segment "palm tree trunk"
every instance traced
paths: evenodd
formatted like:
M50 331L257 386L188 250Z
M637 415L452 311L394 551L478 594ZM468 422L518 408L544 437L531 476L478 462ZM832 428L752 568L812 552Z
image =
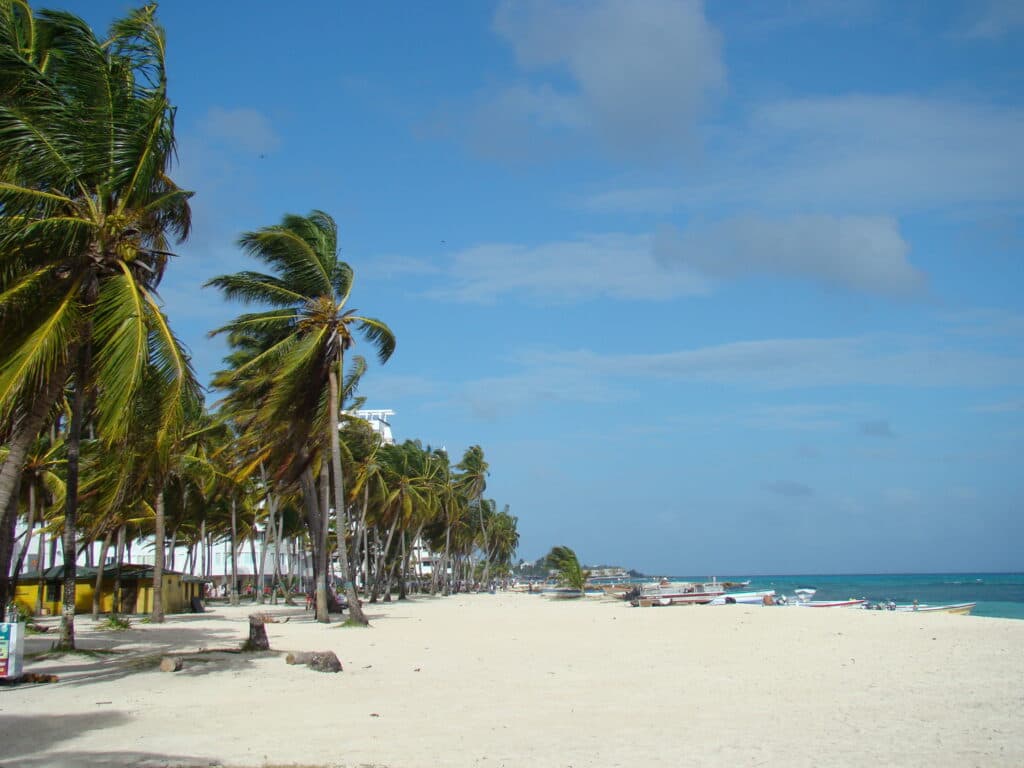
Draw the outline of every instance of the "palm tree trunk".
M329 623L327 608L326 575L326 538L323 534L324 530L323 516L321 513L319 497L311 468L307 466L300 476L303 500L306 513L306 524L312 551L312 566L316 597L316 621L323 623Z
M255 524L254 529L249 537L251 563L253 576L253 594L255 602L257 594L262 595L262 585L259 581L259 575L257 567L257 561L255 541Z
M268 494L267 498L268 518L264 531L263 542L258 570L258 578L257 601L260 605L264 603L264 596L263 585L265 580L266 558L275 524L275 508L276 504L273 494ZM266 475L262 463L260 469L264 487L266 489Z
M339 379L343 374L343 354L339 354L338 371L332 369L329 376L330 440L336 516L336 530L339 561L345 584L350 620L365 626L369 623L361 609L349 569L346 539L348 528L348 519L341 460L339 425L340 404L339 399Z
M450 585L451 579L449 576L449 572L451 561L450 547L451 531L451 525L450 520L446 528L445 539L445 545L442 577L444 586L442 592L446 596L450 595L451 590ZM454 569L450 572L454 575Z
M13 596L15 586L20 575L33 537L36 518L36 502L35 483L31 481L28 487L29 502L27 528L25 535L25 541L19 552L18 558L11 572L12 576L12 584L11 593Z
M117 542L115 556L115 571L113 588L112 607L113 614L118 614L124 612L124 607L121 592L122 560L123 562L126 539L126 525L123 524L118 527Z
M204 515L201 521L199 544L201 549L202 561L201 576L205 579L209 577L208 568L207 546L206 527L206 519Z
M165 556L165 526L164 489L162 483L157 489L154 509L155 515L153 589L153 602L150 620L153 623L162 623L164 619L164 611L162 597L162 587Z
M91 375L91 325L86 321L83 330L83 338L78 350L71 407L71 415L66 444L67 451L65 512L63 544L64 558L64 575L62 617L59 637L55 649L61 651L75 650L74 618L75 612L76 568L76 535L82 426L86 416L85 409L86 389Z
M39 397L33 399L31 408L15 426L12 437L8 444L9 451L6 457L0 465L0 525L4 522L9 509L10 500L17 497L18 484L30 447L45 425L46 419L66 383L70 365L62 364L55 370L46 387Z
M231 504L231 538L230 542L231 550L231 583L229 592L231 605L239 605L238 584L237 559L237 513L236 500L232 497Z
M172 529L168 550L168 559L167 566L168 570L175 571L176 561L177 535L180 523Z
M14 595L14 583L10 576L10 568L15 541L15 535L18 517L16 511L5 517L0 526L0 602L0 607L5 608ZM17 507L18 494L11 498L11 505Z
M321 529L318 533L320 548L320 557L319 562L321 571L323 575L324 586L325 616L329 617L331 602L328 593L332 580L332 568L330 556L329 526L330 516L330 473L329 464L325 456L321 460L320 487Z
M368 532L366 522L369 498L369 486L368 482L364 487L363 502L361 514L360 527L362 539L362 565L363 573L362 577L363 591L368 593L369 579L369 559Z
M408 576L409 549L407 546L407 534L403 531L401 538L401 543L400 552L401 550L400 565L398 573L399 600L407 600L407 595L406 584Z
M389 530L385 545L382 550L378 553L375 584L373 594L374 601L380 593L385 573L384 567L388 550L390 549L391 543L398 524L399 517L396 513ZM390 589L386 594L390 597Z
M279 516L274 536L274 560L272 585L272 604L276 605L278 597L277 593L278 589L282 583L281 562L281 545L283 534L283 520L284 515ZM291 570L289 567L289 575L291 575Z
M37 594L34 610L34 615L40 615L42 610L45 586L46 554L46 535L45 520L44 518L40 533L39 550L39 554L37 566L38 575ZM46 518L44 514L40 517Z
M109 527L106 531L101 548L97 569L97 575L93 593L92 608L92 615L94 620L98 619L100 611L100 606L102 583L104 575L104 566L112 535L112 531Z

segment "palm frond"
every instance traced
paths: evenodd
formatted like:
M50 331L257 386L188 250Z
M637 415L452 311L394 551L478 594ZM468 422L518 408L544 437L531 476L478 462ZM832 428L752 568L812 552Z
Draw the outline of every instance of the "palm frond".
M381 321L373 318L359 317L353 318L362 334L376 347L378 359L382 364L387 362L394 352L396 345L396 339L388 326Z
M121 263L121 273L104 281L101 287L94 315L94 331L97 348L96 363L96 374L98 385L98 429L109 443L120 441L125 435L132 410L131 402L139 393L149 358L149 333L144 298L127 267Z

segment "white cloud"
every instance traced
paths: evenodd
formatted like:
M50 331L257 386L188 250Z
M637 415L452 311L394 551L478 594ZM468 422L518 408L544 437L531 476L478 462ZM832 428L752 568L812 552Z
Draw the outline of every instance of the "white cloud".
M884 217L804 215L772 219L756 216L746 216L729 219L711 226L682 233L672 228L662 229L655 244L655 252L660 263L680 265L712 278L727 279L756 275L769 275L811 279L868 293L893 294L910 294L923 286L924 276L907 261L909 246L901 235L896 220Z
M506 375L468 381L446 389L456 394L452 402L469 406L476 417L488 420L548 403L642 403L649 397L643 391L660 383L708 385L739 388L748 391L822 390L854 386L891 387L917 390L938 389L989 389L1024 386L1024 357L979 351L932 337L879 335L853 337L760 339L645 354L600 354L589 350L523 349L509 359L514 369ZM756 428L792 430L837 430L854 422L865 435L893 434L889 421L867 421L868 406L841 403L756 406L734 413L737 423ZM1014 410L1018 404L1010 403L975 409L986 411Z
M507 294L522 294L538 300L559 303L603 297L627 300L659 300L709 292L715 282L763 275L814 280L860 292L893 295L912 293L924 286L924 276L907 261L908 246L893 219L874 217L795 216L771 219L747 215L681 231L668 227L653 235L604 234L533 245L501 243L480 245L455 253L446 271L453 284L431 292L436 297L459 301L486 302Z
M652 155L685 143L709 94L723 86L725 77L718 34L706 20L701 2L599 0L589 4L538 2L504 2L497 8L494 30L511 44L527 81L498 90L483 106L478 127L512 126L518 131L558 129L592 136L609 147L626 155ZM507 130L498 135L482 136L494 151L504 153Z
M1018 181L1024 174L1024 109L951 100L892 96L850 95L774 101L754 110L739 128L713 131L708 142L710 161L689 172L685 183L613 188L593 193L583 200L583 206L599 211L616 210L662 212L677 209L703 209L727 205L782 212L800 212L903 213L965 205L1024 201L1024 187Z
M212 138L218 139L240 147L248 151L260 153L274 150L280 145L280 140L267 117L256 109L244 108L227 109L220 107L212 107L201 121L200 126L204 134Z
M596 376L657 378L670 381L720 384L765 389L815 388L858 385L924 388L942 387L985 388L1024 385L1024 357L978 351L926 337L885 335L851 337L771 339L744 341L660 353L605 355L586 350L564 351L527 351L519 359L528 368L574 369Z
M701 292L707 289L706 281L684 270L667 268L657 263L652 248L652 237L644 235L607 234L529 246L510 244L485 244L455 253L449 271L455 285L434 292L434 296L462 301L491 301L506 293L520 293L544 300L562 302L605 296L621 299L661 299Z

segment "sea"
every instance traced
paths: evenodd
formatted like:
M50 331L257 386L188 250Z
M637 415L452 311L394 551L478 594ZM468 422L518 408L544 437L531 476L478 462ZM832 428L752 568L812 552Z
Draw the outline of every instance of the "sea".
M1024 620L1024 573L956 573L952 574L848 574L826 575L799 574L795 575L737 575L717 576L718 581L751 581L745 590L756 591L774 589L779 594L792 595L795 589L808 587L817 589L814 600L842 600L852 598L865 598L872 602L894 601L898 604L908 604L916 600L920 603L935 605L972 602L978 603L971 615ZM707 576L674 576L671 580L704 582L709 580Z

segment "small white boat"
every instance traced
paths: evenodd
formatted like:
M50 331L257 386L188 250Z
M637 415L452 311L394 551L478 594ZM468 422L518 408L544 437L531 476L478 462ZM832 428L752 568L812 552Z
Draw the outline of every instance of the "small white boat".
M845 607L858 607L867 603L867 599L851 599L846 600L832 601L815 601L811 600L805 601L799 601L793 605L799 607L824 608Z
M694 583L682 582L672 583L665 580L657 584L645 585L641 590L639 595L630 600L632 606L655 606L684 605L693 604L707 604L717 597L725 595L725 591L721 584L716 581L704 583Z
M976 603L960 603L962 604L939 605L897 605L894 610L898 612L909 612L924 613L929 612L942 613L946 613L958 615L969 615L977 605Z
M774 598L775 594L775 590L769 590L765 591L732 592L717 596L710 601L709 605L742 604L750 604L763 605L766 597Z

